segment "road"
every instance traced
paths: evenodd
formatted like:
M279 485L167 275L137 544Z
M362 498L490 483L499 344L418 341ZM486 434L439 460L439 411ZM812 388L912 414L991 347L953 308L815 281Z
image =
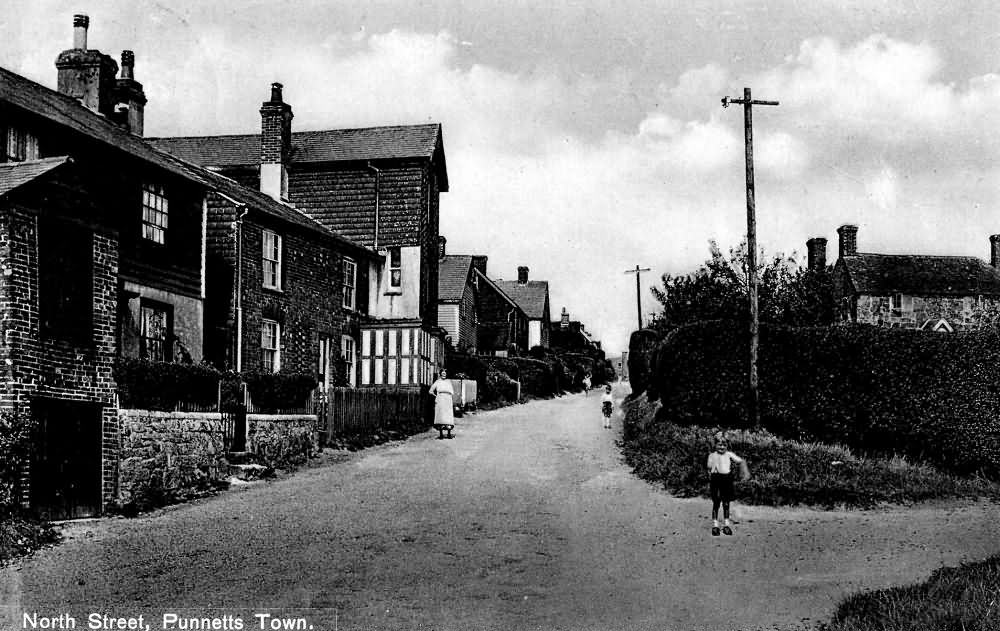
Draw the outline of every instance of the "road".
M154 630L162 628L163 615L178 617L168 628L197 628L216 619L216 628L233 628L237 617L249 628L302 618L316 631L336 629L449 630L496 629L651 629L661 630L770 628L827 619L839 599L860 589L921 581L935 568L996 553L999 509L991 504L951 505L857 512L738 507L734 537L710 537L708 500L675 498L630 474L615 443L622 419L602 430L598 397L591 393L474 414L460 420L455 440L437 440L434 432L353 454L324 454L324 463L287 476L133 519L110 518L67 525L64 543L0 571L0 619L11 629L22 629L25 613L47 618L53 629L66 613L87 629L89 613L97 614L98 628L117 628L101 616L139 617Z

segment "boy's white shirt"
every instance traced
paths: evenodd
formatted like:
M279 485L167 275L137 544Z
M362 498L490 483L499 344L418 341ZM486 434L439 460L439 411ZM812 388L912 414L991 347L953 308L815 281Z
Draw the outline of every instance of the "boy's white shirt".
M716 451L709 453L707 465L711 473L719 473L725 475L731 473L731 465L733 461L740 463L744 462L743 458L739 457L731 451L727 451L721 454Z
M605 392L602 396L602 403L605 402L609 402L614 403L613 393L611 393Z

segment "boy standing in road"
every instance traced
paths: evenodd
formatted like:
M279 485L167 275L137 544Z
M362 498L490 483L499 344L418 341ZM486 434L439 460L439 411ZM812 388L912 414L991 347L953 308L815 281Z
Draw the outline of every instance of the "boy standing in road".
M602 396L602 412L604 416L604 428L611 428L611 419L614 408L614 400L612 392L612 385L606 385L605 392Z
M720 503L722 504L724 517L724 525L722 532L727 535L733 535L730 520L730 504L734 495L734 473L732 467L734 462L740 465L745 465L745 460L728 450L727 444L724 438L720 436L716 441L715 450L708 455L707 466L710 476L710 492L713 504L712 515L713 522L712 535L716 536L720 535L718 516Z

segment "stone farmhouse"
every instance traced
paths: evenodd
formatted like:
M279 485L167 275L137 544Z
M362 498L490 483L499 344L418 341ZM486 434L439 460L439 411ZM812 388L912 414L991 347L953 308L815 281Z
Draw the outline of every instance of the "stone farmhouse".
M844 225L839 228L839 258L833 268L833 289L843 322L861 323L887 327L910 328L948 332L974 329L982 325L985 319L994 317L1000 309L1000 235L990 236L990 263L975 257L962 256L896 255L857 252L857 225ZM807 243L810 267L825 267L825 239L812 239Z

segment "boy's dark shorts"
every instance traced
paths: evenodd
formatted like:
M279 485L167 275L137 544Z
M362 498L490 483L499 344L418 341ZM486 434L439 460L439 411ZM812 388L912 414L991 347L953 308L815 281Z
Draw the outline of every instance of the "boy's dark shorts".
M729 474L712 473L710 477L710 493L713 501L731 502L734 496L733 475Z

